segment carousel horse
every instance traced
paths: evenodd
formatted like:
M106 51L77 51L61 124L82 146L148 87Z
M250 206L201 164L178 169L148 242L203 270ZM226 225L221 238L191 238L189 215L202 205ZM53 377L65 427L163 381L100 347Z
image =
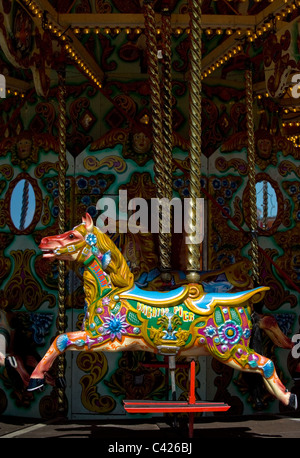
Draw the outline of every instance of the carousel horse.
M44 258L81 262L85 267L83 276L85 297L85 314L81 331L69 332L58 335L31 375L28 391L41 388L45 382L45 377L57 356L68 350L83 351L146 351L168 355L178 355L193 359L201 355L210 355L226 365L242 371L261 374L269 392L285 405L297 409L297 396L289 392L280 381L272 361L249 348L251 332L251 305L261 300L269 287L260 287L236 293L205 293L200 284L187 284L167 292L150 291L142 290L134 284L134 278L122 254L109 237L94 225L90 215L86 214L81 223L72 230L60 235L45 237L41 240L40 247Z

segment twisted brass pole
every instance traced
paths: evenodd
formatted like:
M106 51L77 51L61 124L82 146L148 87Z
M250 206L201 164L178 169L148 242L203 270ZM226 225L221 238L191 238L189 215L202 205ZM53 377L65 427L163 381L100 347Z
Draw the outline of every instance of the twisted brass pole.
M166 169L165 165L166 159L163 149L162 115L161 104L161 96L160 91L156 33L155 20L155 14L151 0L144 1L145 32L147 43L148 69L151 99L152 123L153 140L152 141L155 179L156 183L156 194L158 199L163 199L166 195ZM163 216L166 212L160 208L159 223L159 246L160 270L167 275L170 268L170 234L166 232Z
M27 180L25 180L23 191L22 200L22 206L20 222L19 227L20 230L24 230L25 223L28 209L29 197L29 181Z
M162 25L163 47L162 52L163 56L162 65L162 105L163 109L162 124L164 159L164 164L165 168L164 173L164 183L165 187L164 192L164 197L171 201L173 193L172 192L172 155L173 143L172 120L172 88L171 65L172 52L171 49L171 15L168 9L165 9L162 14ZM171 279L171 275L169 271L171 270L171 260L172 242L171 237L172 215L170 215L170 231L164 235L164 244L165 246L164 261L162 276L163 280L168 281Z
M163 55L162 66L162 100L163 112L162 123L164 147L165 183L165 195L168 199L172 199L172 150L173 144L172 121L172 88L171 65L171 58L172 54L171 49L171 16L169 10L164 10L162 16Z
M59 152L58 187L58 195L59 201L58 205L59 209L58 218L58 225L59 233L65 232L65 188L66 166L66 98L65 75L65 71L60 71L58 74L58 130ZM66 322L65 307L65 262L59 259L58 264L58 310L57 329L59 334L63 334L65 331ZM65 369L65 357L63 353L58 359L58 377L61 381L64 379ZM60 412L64 412L64 401L65 393L63 387L58 387L58 407Z
M250 253L252 264L252 278L255 284L259 283L258 247L257 232L257 213L256 190L255 163L255 149L254 132L253 109L253 99L252 76L252 69L247 69L245 73L246 93L246 102L247 124L248 148L247 156L248 160L249 179L250 199L250 230L252 235Z
M263 229L267 229L268 221L268 183L265 179L263 182Z
M190 192L189 221L190 234L196 225L196 199L201 197L200 189L201 189L200 181L201 175L201 91L202 87L201 82L201 59L202 61L201 38L202 34L201 27L201 0L191 0L190 5L190 98L189 102L190 106L189 114L190 118L190 149L189 153L190 167ZM199 282L200 278L199 272L200 268L200 250L199 244L195 244L189 243L188 248L187 273L187 279L191 282Z

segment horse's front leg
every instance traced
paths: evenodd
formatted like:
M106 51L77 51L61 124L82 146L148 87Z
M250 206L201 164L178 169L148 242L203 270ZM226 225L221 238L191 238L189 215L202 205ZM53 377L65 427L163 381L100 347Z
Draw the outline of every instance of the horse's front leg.
M74 332L61 334L57 336L48 350L44 356L38 364L32 373L30 379L29 384L27 388L28 391L33 391L39 389L43 387L45 383L45 373L49 371L53 363L58 356L63 353L67 350L75 350L79 351L84 349L86 342L86 332L82 331Z

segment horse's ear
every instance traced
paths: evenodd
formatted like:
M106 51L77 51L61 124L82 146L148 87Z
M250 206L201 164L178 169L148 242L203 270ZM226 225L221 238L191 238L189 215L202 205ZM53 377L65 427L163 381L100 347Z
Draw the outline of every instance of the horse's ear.
M93 232L93 230L94 226L93 221L89 213L86 213L85 218L83 215L82 220L82 222L85 223L85 226L88 232Z

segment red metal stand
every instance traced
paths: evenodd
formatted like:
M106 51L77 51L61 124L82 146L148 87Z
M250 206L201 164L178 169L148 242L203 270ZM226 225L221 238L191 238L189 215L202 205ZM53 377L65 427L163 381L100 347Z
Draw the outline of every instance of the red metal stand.
M124 408L129 413L181 413L185 412L189 413L189 438L193 438L194 420L194 412L201 412L226 411L231 407L225 403L201 401L196 401L195 390L195 362L193 359L190 364L190 388L188 401L169 401L129 400L124 400Z

